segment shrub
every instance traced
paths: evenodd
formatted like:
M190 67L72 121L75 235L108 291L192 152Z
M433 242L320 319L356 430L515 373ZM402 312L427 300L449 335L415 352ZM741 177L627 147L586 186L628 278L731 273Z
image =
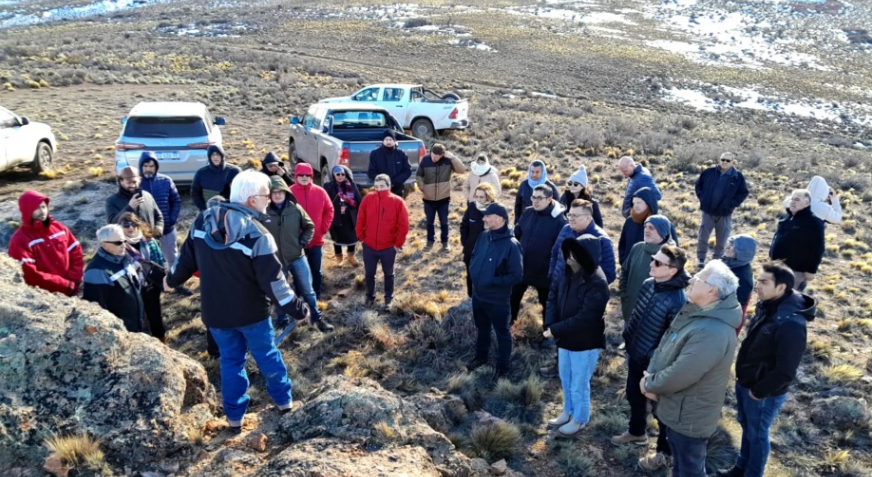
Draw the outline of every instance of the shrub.
M602 132L598 129L588 125L581 125L570 129L569 132L570 138L579 146L583 148L589 148L594 150L598 150L604 146L605 142L605 138Z
M634 139L638 132L638 126L630 120L622 118L618 118L607 126L604 136L605 144L610 146L627 145Z
M560 466L568 477L585 477L597 475L595 463L591 458L584 454L573 448L563 448L557 456L557 461Z
M470 445L472 450L475 455L490 462L501 459L510 457L512 451L520 440L521 434L519 429L514 425L504 421L500 421L492 424L478 425L473 427L470 434Z

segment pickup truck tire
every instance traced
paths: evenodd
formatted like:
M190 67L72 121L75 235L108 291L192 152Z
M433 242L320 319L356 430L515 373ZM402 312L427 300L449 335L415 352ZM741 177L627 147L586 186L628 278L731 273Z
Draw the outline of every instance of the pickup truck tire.
M297 164L301 162L296 153L296 144L290 140L288 148L288 155L289 161L292 165Z
M442 96L443 101L444 100L459 101L461 98L458 94L454 93L447 93Z
M326 162L327 161L322 161L321 168L319 172L320 176L320 186L323 187L325 183L330 181L332 176L331 171Z
M432 123L429 119L424 118L420 118L415 120L411 125L411 129L412 135L416 137L425 141L432 138L436 136L436 132Z
M34 174L39 174L51 169L53 160L52 153L52 149L49 143L42 141L37 144L37 146L31 168Z

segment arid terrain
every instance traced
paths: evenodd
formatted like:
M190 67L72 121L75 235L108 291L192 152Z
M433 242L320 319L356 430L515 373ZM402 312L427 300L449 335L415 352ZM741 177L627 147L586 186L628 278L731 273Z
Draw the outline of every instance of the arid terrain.
M692 187L699 173L727 149L737 154L752 193L734 216L733 233L752 233L759 240L757 263L764 261L785 196L819 174L837 189L845 211L843 224L827 226L827 250L821 271L809 290L820 302L799 376L772 431L773 446L767 476L872 476L872 423L868 398L872 390L872 255L870 248L872 79L872 2L865 0L788 1L486 0L432 0L400 4L376 1L179 0L109 1L0 0L0 105L53 127L59 143L53 172L35 178L25 167L0 175L0 248L20 221L16 200L22 191L34 188L52 197L52 214L74 230L89 257L95 251L94 232L103 222L103 201L114 189L114 145L122 118L139 100L200 101L228 121L223 130L227 158L243 167L257 167L266 151L287 154L288 120L320 98L349 94L362 85L380 82L420 82L438 91L454 91L469 99L471 128L437 138L466 161L483 151L501 171L507 205L532 159L543 159L560 190L578 165L585 164L608 231L616 242L623 222L619 209L625 183L615 164L618 157L630 153L651 169L664 195L660 210L676 224L682 245L694 256L700 215ZM413 223L408 245L398 263L397 296L390 312L363 309L362 269L334 267L328 245L325 260L324 314L338 329L326 335L303 326L281 345L293 379L295 399L306 407L333 375L373 379L395 398L414 400L429 392L458 396L463 403L441 430L462 453L492 462L505 458L510 469L528 476L641 476L634 463L646 449L613 447L607 438L626 429L625 360L620 350L621 310L614 299L607 312L607 342L593 380L592 421L580 439L555 441L544 422L559 413L562 397L559 382L538 377L537 368L550 362L552 352L540 350L540 311L529 293L515 329L516 345L510 381L493 382L486 369L469 374L464 367L474 340L470 302L466 296L458 229L464 206L458 176L452 195L452 252L425 252L423 208L417 191L407 199ZM191 436L188 450L142 468L160 475L280 475L276 465L287 441L273 436L294 433L271 421L271 403L258 376L252 378L252 417L246 425L246 435L262 432L271 438L263 449L239 448L212 425ZM217 362L207 359L198 297L170 296L164 300L170 347L202 363L214 388L221 393ZM740 438L731 388L719 431L710 442L709 470L729 466ZM406 431L380 423L379 438L331 455L395 454L401 463L416 459L395 435ZM508 422L508 445L501 449L481 437L481 409ZM101 474L132 475L125 455L109 450ZM55 428L44 419L39 432L94 433L94 429ZM186 197L180 226L185 232L197 210Z

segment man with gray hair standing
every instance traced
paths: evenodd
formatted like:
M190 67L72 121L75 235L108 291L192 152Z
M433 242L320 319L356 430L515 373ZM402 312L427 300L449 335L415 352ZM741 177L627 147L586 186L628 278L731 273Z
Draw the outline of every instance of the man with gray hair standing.
M127 255L127 243L122 226L115 224L110 224L99 229L96 234L100 247L85 270L83 288L83 299L93 302L122 320L126 329L131 332L148 332L145 322L144 303L140 293L143 284L140 278L140 265Z
M622 205L622 214L624 218L630 217L630 210L632 206L632 199L636 191L644 187L650 188L654 193L654 200L659 201L662 197L662 193L657 187L651 172L640 164L637 164L631 156L622 156L618 162L618 167L623 176L627 178L628 181Z
M770 247L769 256L772 260L782 260L793 270L795 277L795 289L802 291L806 288L808 282L813 280L822 260L825 249L825 242L824 225L821 219L814 215L811 208L811 195L809 191L804 189L798 189L793 191L786 214L780 219Z
M308 306L290 289L282 271L282 266L276 255L277 247L273 238L260 221L269 219L265 214L270 201L270 180L265 174L250 170L237 174L230 187L230 203L218 202L200 214L192 225L176 262L165 279L165 288L178 286L199 270L202 316L219 349L223 405L232 433L239 433L250 399L246 392L250 384L245 370L246 352L250 352L267 382L267 391L281 413L291 410L291 383L281 354L274 342L271 309L273 302L294 319L305 320L311 315Z
M732 212L747 198L749 191L743 174L735 168L735 156L730 152L724 152L719 159L719 164L710 167L703 171L695 184L695 192L700 202L700 207L702 214L698 236L697 256L700 269L704 266L706 256L709 248L708 241L712 231L715 230L715 245L713 251L713 258L720 259L723 255L726 242L731 230Z
M655 402L654 415L668 427L667 438L673 457L673 477L706 477L705 465L707 440L717 430L737 343L735 329L740 325L742 312L736 297L738 280L722 261L712 261L693 277L686 292L688 301L677 314L661 340L640 383L640 390L649 399Z

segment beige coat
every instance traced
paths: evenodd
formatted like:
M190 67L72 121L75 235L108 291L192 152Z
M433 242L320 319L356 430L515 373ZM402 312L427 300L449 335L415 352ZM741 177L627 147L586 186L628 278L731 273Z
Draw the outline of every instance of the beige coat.
M489 183L494 186L496 193L496 198L499 199L501 192L501 185L499 175L495 167L491 166L486 174L482 176L479 176L470 171L467 178L462 187L463 193L466 198L467 202L473 202L475 189L480 183Z

